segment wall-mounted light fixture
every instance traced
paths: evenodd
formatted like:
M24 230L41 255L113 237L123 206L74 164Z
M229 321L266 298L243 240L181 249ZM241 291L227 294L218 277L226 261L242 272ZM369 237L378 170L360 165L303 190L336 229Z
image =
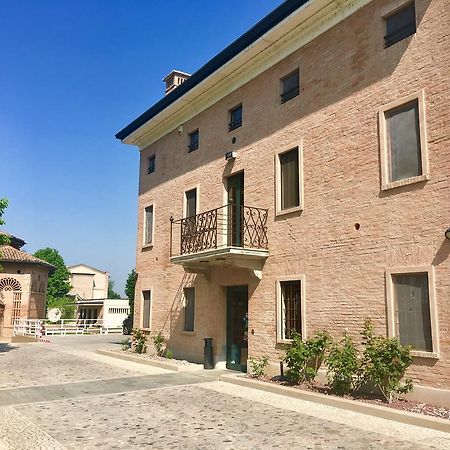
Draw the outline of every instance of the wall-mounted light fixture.
M232 151L225 153L225 160L230 161L228 160L233 160L235 159L237 155L236 152Z
M450 240L450 226L445 232L445 237Z

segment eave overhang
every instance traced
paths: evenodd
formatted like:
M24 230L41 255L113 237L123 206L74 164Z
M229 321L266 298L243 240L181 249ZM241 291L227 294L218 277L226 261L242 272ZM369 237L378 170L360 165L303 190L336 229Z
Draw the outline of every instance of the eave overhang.
M116 134L116 138L127 144L136 145L141 149L146 147L248 82L367 4L373 0L287 0L242 36L208 62L185 82Z

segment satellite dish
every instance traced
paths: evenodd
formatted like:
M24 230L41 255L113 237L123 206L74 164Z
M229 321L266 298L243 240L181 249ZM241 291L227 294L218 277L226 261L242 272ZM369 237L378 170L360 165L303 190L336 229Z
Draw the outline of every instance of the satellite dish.
M62 313L60 309L56 308L53 308L48 311L48 319L52 322L54 323L60 320L61 318Z

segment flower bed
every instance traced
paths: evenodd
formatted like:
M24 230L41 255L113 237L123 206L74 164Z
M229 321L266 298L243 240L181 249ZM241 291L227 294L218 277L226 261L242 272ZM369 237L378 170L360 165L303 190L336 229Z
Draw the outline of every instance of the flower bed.
M133 357L137 359L152 360L180 366L198 366L198 364L192 363L185 360L178 360L178 359L162 357L155 354L143 353L137 353L129 349L130 350L113 349L108 351L116 353L122 354Z
M249 374L247 378L256 379L269 383L276 384L290 388L320 393L326 395L367 403L374 405L426 415L438 418L450 420L450 408L436 406L424 403L401 399L394 400L389 403L374 395L357 393L340 396L333 394L331 388L315 381L310 383L294 384L290 382L284 377L279 376L271 378L266 376L257 378Z

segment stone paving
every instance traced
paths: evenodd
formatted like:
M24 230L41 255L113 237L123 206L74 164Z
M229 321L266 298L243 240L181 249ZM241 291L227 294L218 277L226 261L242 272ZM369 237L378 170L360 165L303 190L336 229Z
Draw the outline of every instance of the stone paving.
M450 449L450 434L405 425L312 403L215 381L215 371L196 373L177 373L145 367L149 372L143 374L138 364L125 362L124 368L108 357L99 358L90 351L54 345L31 344L0 355L0 376L3 383L0 393L0 435L0 450L53 449L115 449L148 447L158 449L180 448L187 449L252 449L256 448L343 449ZM3 377L3 361L7 362L7 376ZM12 376L15 372L24 378L13 381ZM39 376L34 376L35 367Z

